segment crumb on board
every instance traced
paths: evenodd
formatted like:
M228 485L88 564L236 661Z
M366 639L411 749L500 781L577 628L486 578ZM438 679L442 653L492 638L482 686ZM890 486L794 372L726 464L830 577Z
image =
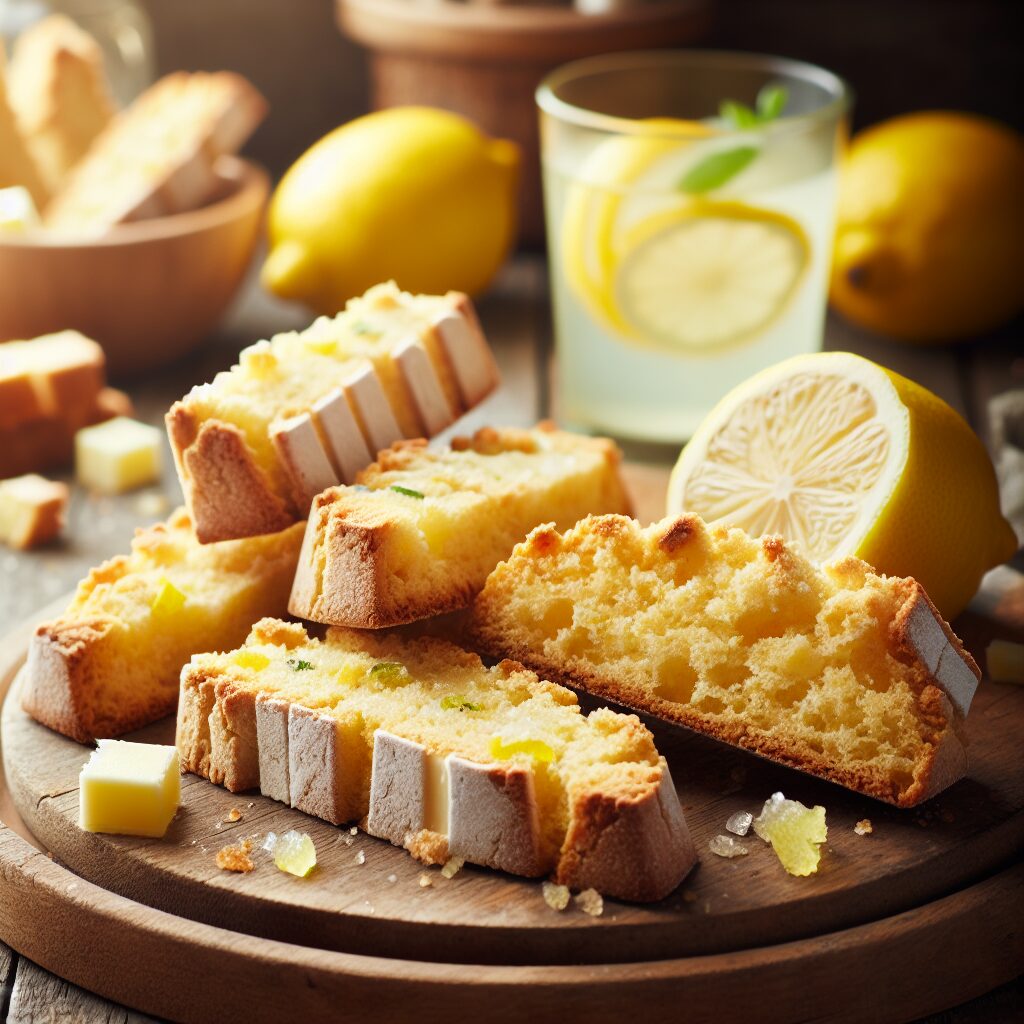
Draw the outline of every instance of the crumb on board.
M426 872L421 872L419 876L418 883L421 888L431 887L433 883L430 875Z
M364 850L359 850L356 854L354 859L356 864L361 865L365 864L366 856Z
M870 819L865 818L856 822L854 828L855 834L862 836L873 834L873 825Z
M453 878L461 869L465 863L463 858L457 857L450 857L445 863L441 870L441 874L447 879Z
M243 816L239 808L233 807L228 811L223 820L224 823L235 823L241 820Z
M254 871L255 865L250 856L252 845L251 840L245 839L241 843L227 845L216 853L216 863L219 868L226 871L242 873Z
M604 908L602 896L598 891L592 888L588 888L577 894L573 899L574 903L585 913L593 917L601 916Z

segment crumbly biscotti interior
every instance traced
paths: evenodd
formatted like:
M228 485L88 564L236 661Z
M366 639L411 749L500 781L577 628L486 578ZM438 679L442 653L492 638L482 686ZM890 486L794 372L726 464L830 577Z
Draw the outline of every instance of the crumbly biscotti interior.
M289 493L286 472L277 456L270 434L271 423L308 410L320 399L350 379L360 360L372 362L403 433L409 437L419 436L420 428L391 354L397 344L411 336L422 337L430 352L435 344L426 329L433 318L447 311L449 304L443 296L410 295L388 281L347 302L346 309L333 318L320 317L305 331L280 334L242 350L237 366L218 374L212 382L195 387L182 401L199 422L214 418L239 428L260 467L283 495ZM444 359L432 359L445 393L454 408L461 408L457 384Z
M487 669L477 656L441 639L331 628L323 641L308 637L302 625L267 620L257 623L242 649L228 654L197 654L182 674L183 709L186 705L185 690L205 681L220 691L272 697L331 715L339 724L339 746L346 750L347 776L339 780L349 821L364 819L368 812L374 735L379 729L420 744L439 759L453 753L482 765L501 761L532 769L540 824L542 859L553 868L567 830L572 796L576 791L602 791L628 799L660 778L659 758L651 735L635 716L600 709L584 716L572 691L544 680L510 661ZM209 735L183 741L179 712L179 745L184 765L195 771ZM433 846L423 835L407 837L406 846L415 852ZM243 747L256 741L235 732L233 742ZM240 728L251 719L244 713L234 725ZM192 726L208 729L207 717Z
M613 442L556 431L549 423L530 430L483 428L471 438L454 438L451 448L427 448L424 442L401 443L378 455L378 461L359 474L356 486L332 488L317 499L310 515L311 529L318 531L319 543L303 552L311 557L311 576L319 582L319 594L292 612L319 621L360 626L349 594L323 592L338 536L357 531L379 531L379 540L374 543L375 577L372 599L381 625L395 624L464 606L483 585L488 574L536 524L549 521L564 530L589 513L629 513L630 505L617 471L621 456Z
M855 558L819 570L776 538L753 539L738 529L709 528L695 515L643 527L623 517L588 518L564 535L539 527L489 578L474 606L471 627L482 651L515 658L585 689L685 725L895 803L907 804L921 798L936 747L960 726L950 704L925 667L900 648L893 629L906 602L921 588L912 580L886 579Z
M110 735L172 712L177 700L179 671L196 650L228 650L242 641L257 618L284 612L301 542L303 523L274 534L201 546L196 540L187 513L179 508L165 523L137 532L130 555L117 557L93 570L80 584L65 615L43 627L60 641L75 634L77 626L98 627L104 634L86 643L87 673L78 702L86 707L97 735Z

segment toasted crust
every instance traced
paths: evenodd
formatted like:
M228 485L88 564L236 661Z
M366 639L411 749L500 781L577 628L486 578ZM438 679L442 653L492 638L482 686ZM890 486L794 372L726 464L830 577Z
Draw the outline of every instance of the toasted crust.
M901 807L911 807L927 800L964 776L968 767L962 709L967 708L981 672L916 580L888 580L901 601L889 627L888 654L904 663L916 704L916 717L925 742L909 783L872 766L839 763L798 738L735 719L724 723L690 705L662 698L647 688L615 679L578 663L570 666L535 649L504 627L500 617L503 596L489 584L478 598L467 628L470 641L479 652L495 657L511 657L562 684L713 737L763 757ZM702 536L707 527L695 516L685 516L664 525L658 543L663 551L678 554L693 538ZM516 552L525 557L544 557L557 551L563 538L553 529L539 528ZM613 543L619 534L634 528L618 516L589 520L580 527ZM784 574L792 554L778 538L761 539L767 562L778 562ZM855 559L832 568L862 574L869 568ZM506 562L495 574L510 571Z

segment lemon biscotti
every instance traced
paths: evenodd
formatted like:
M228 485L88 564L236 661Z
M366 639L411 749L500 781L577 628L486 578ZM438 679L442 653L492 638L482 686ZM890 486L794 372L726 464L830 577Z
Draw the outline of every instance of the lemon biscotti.
M244 647L232 653L196 655L182 673L176 741L183 767L236 791L258 787L266 795L334 823L357 821L370 833L404 847L429 864L453 857L531 877L553 874L563 884L636 900L657 900L676 887L697 860L667 766L657 753L650 732L633 716L600 709L584 717L573 694L508 661L488 670L476 656L438 638L415 639L332 628L323 642L309 638L300 625L266 619L255 626Z
M551 424L543 424L533 430L483 428L471 438L455 438L450 449L429 449L424 441L401 442L377 455L379 460L358 475L355 487L331 488L314 499L289 605L293 615L319 622L367 628L395 625L464 607L481 588L488 574L534 526L546 521L564 530L589 513L629 513L629 502L618 473L620 454L613 442L557 431Z
M176 72L161 79L110 121L69 175L64 186L45 208L45 226L62 231L101 234L116 224L193 209L212 199L222 185L216 166L219 157L237 152L262 120L267 108L265 99L244 77L230 72Z
M277 530L306 517L312 498L331 485L353 482L358 471L373 461L375 453L401 439L435 435L489 394L497 384L497 370L468 298L458 292L442 296L411 296L386 283L349 302L336 318L321 318L304 332L279 335L243 350L238 365L195 389L172 407L166 418L173 452L199 539L204 543Z
M39 626L31 641L22 692L24 710L41 723L82 742L123 733L174 712L181 667L196 650L227 649L242 641L256 618L284 611L302 536L300 524L278 534L205 547L196 543L187 515L180 509L165 523L137 532L130 555L117 557L96 568L85 579L64 616Z
M773 537L754 539L737 529L708 528L698 516L687 515L645 528L621 516L593 517L563 535L547 527L537 528L489 578L473 609L470 630L479 648L491 655L513 657L561 681L691 728L893 804L910 807L938 792L965 774L963 723L981 673L915 580L879 577L863 562L850 558L819 570Z

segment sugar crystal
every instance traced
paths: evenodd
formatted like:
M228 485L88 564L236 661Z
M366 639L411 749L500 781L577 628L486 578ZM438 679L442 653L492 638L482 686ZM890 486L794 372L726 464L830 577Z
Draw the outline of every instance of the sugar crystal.
M731 815L727 821L725 826L728 831L736 835L743 836L747 835L753 820L753 815L747 811L738 811Z
M554 910L559 911L564 911L568 905L570 900L570 891L567 886L553 883L549 881L544 881L542 885L542 893L545 903Z
M441 874L448 879L453 878L461 869L465 862L463 858L455 857L451 857L444 865L441 870Z
M733 837L720 834L710 840L709 845L711 852L718 856L726 858L733 858L747 855L749 851L747 847L737 842Z
M573 899L576 905L585 913L591 916L600 916L603 912L603 899L600 893L596 890L592 888L588 888L577 894Z
M275 840L271 850L277 867L282 871L300 877L306 877L317 864L315 846L308 834L290 830ZM266 841L263 848L268 848ZM267 838L269 842L271 833Z

